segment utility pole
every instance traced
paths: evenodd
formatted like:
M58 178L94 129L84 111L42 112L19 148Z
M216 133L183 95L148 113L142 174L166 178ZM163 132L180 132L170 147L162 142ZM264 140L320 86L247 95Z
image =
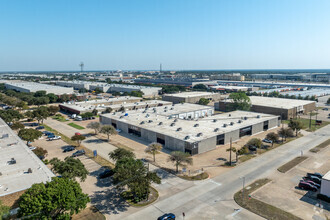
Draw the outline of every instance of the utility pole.
M239 178L242 178L243 182L242 195L242 203L244 206L244 194L245 180L245 176Z
M84 64L82 61L79 65L81 69L81 74L83 72Z
M162 73L162 63L160 63L160 73Z
M318 113L318 109L316 107L316 115L315 124L315 128L317 125L317 119Z
M232 138L230 138L230 167L232 164Z
M310 130L311 128L311 120L312 116L312 112L311 110L310 115L309 128Z

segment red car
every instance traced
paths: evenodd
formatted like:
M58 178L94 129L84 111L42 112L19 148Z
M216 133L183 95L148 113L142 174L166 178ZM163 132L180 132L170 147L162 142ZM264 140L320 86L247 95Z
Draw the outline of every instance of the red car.
M311 184L307 182L301 181L300 183L299 181L298 187L303 190L310 190L314 192L318 191L317 190L317 187L313 185L311 185Z
M75 135L81 135L81 133L77 132L76 131Z

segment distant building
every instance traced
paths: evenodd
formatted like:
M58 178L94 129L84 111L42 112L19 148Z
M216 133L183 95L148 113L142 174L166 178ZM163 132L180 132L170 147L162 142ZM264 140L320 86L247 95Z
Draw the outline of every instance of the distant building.
M251 111L275 115L282 116L283 119L287 119L294 118L300 114L306 114L316 109L316 103L313 101L311 101L292 99L277 98L271 97L253 96L249 96L252 105L251 107ZM228 99L226 100L222 100L215 104L215 109L221 111L229 111L228 106L233 100Z
M28 92L46 91L47 95L49 93L53 93L56 95L70 94L74 93L73 88L71 87L53 86L54 85L36 83L32 82L9 82L4 84L7 89L11 89L19 92L23 92L30 93Z
M228 80L243 81L245 80L245 76L244 76L239 73L232 73L228 74L221 74L210 76L210 80Z
M203 92L181 92L183 93L168 94L164 94L162 98L162 100L172 102L175 104L178 103L198 103L201 98L205 98L211 101L218 101L221 99L221 95L219 93Z
M211 89L215 91L221 91L232 92L236 92L243 91L241 92L250 91L255 91L259 89L258 87L252 87L236 86L226 86L221 85L217 86L210 86Z

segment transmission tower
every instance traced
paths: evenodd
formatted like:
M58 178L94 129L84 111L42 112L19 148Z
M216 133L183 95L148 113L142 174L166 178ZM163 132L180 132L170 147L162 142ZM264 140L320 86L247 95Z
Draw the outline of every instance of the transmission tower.
M82 61L79 65L81 69L81 72L83 72L84 64Z

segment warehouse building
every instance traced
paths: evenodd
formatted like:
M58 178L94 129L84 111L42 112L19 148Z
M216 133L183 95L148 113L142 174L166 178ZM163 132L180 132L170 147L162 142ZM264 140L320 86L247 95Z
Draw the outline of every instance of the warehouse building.
M42 162L0 117L0 198L4 201L6 200L6 196L10 196L11 200L18 199L20 192L29 188L36 183L44 183L51 180L51 178L55 176L47 166Z
M119 96L121 97L117 97L105 99L100 99L87 101L77 102L72 101L70 102L59 104L60 109L63 111L76 114L81 114L87 112L91 112L95 109L102 111L106 109L108 107L120 105L125 105L133 103L137 103L141 101L143 99L138 97L123 96Z
M57 81L56 84L61 86L65 86L72 87L75 89L81 89L83 88L87 90L94 90L98 87L102 92L111 93L116 92L120 92L124 93L125 92L129 93L133 91L139 91L144 93L143 97L151 97L158 96L162 88L160 87L149 87L136 85L118 84L112 84L96 82L80 81Z
M283 119L289 119L294 118L299 115L306 114L316 109L316 105L315 101L311 101L292 99L288 99L271 97L253 96L249 96L251 103L251 111L275 115L282 116ZM228 106L233 100L227 99L228 100L223 100L219 102L215 103L215 109L219 111L229 111Z
M73 89L72 87L68 87L56 86L47 84L43 84L31 82L11 82L9 83L5 83L6 90L7 89L9 89L14 90L20 92L25 92L27 93L41 91L46 91L47 95L49 93L52 93L56 95L70 94L74 93Z
M214 109L209 106L204 106L193 104L183 103L170 106L158 107L148 109L133 111L129 111L125 113L119 113L121 112L100 115L100 122L103 124L110 124L126 133L140 137L151 142L157 142L163 145L167 149L173 151L180 151L189 153L193 155L209 151L215 149L217 145L221 145L229 143L231 138L233 142L246 135L252 135L279 126L279 117L272 115L241 111L236 111L223 114L213 115Z
M60 109L66 112L72 113L75 114L80 114L88 112L92 112L95 108L100 114L108 108L111 108L113 112L114 111L122 111L123 108L125 111L141 109L162 106L173 105L171 104L173 103L160 100L152 100L148 101L144 101L130 102L128 103L124 102L120 104L113 104L113 105L105 103L106 104L100 104L80 102L74 102L62 104L59 105Z
M174 104L181 103L198 103L201 98L203 98L207 99L211 101L218 101L221 99L221 95L219 93L203 92L181 92L183 93L169 94L164 94L161 100L173 102Z

